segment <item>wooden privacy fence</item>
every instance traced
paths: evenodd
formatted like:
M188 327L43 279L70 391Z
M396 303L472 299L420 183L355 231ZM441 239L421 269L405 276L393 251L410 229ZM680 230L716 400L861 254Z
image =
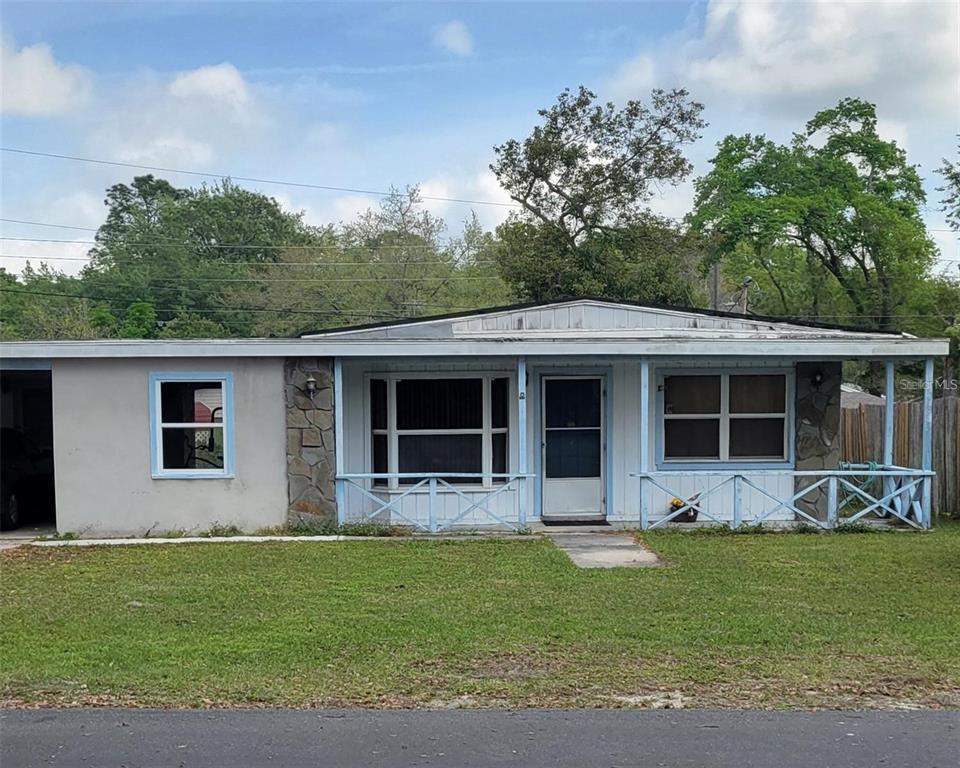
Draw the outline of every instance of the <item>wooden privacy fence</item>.
M937 473L933 485L932 502L933 513L939 515L960 515L960 397L934 399L933 442L933 470ZM854 463L883 462L884 406L859 404L856 408L841 409L842 461ZM922 401L910 402L897 402L895 406L894 463L902 467L920 467L922 451Z

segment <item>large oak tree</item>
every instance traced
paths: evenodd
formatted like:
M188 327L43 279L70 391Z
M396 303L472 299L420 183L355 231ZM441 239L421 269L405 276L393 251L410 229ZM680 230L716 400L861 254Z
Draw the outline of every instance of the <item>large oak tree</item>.
M690 221L713 245L713 258L751 260L758 275L767 278L779 296L786 314L842 314L848 323L891 329L901 328L905 306L926 277L937 253L920 216L926 197L917 171L897 144L879 137L875 105L856 99L843 99L837 106L817 113L789 144L778 144L762 135L728 136L721 142L709 173L696 181L695 210ZM793 278L800 275L803 285Z
M588 293L648 300L675 300L689 295L690 242L667 221L650 213L649 202L659 187L680 183L693 169L683 150L698 137L705 124L701 117L702 107L683 90L654 90L648 102L630 100L622 107L598 101L594 93L582 86L575 92L564 90L552 107L538 111L541 121L525 140L512 139L494 148L495 161L489 166L519 208L498 230L499 245L496 251L504 277L522 297L537 299Z

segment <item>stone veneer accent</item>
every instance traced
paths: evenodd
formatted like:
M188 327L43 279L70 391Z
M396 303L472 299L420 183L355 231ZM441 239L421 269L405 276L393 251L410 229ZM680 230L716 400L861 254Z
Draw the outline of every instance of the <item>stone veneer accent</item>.
M838 362L798 362L796 367L795 422L795 462L797 470L837 469L840 461L840 424L842 365ZM803 498L798 500L795 506L818 519L825 519L827 515L827 489L825 484ZM796 477L795 482L795 493L821 478L817 477ZM819 387L814 386L811 380L818 371L823 375L823 380Z
M337 516L335 490L335 453L334 398L332 364L331 358L287 358L284 365L287 442L288 523L336 522ZM312 398L306 392L306 381L311 376L317 381L316 390Z

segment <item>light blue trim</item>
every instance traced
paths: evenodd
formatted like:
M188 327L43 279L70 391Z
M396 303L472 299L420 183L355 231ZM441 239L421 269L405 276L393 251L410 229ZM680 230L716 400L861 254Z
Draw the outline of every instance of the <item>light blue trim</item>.
M791 469L795 468L795 384L796 374L795 367L696 367L680 368L656 368L655 387L655 433L656 447L655 464L658 471L664 471L755 470L770 470ZM763 461L667 461L664 457L663 383L665 378L672 375L706 375L736 375L781 374L786 376L786 415L788 431L787 440L788 455L786 460Z
M931 472L933 468L933 428L934 406L934 358L926 358L924 362L924 377L922 441L922 469L927 472ZM932 480L929 476L922 481L921 496L920 523L925 528L930 528L932 517Z
M527 411L527 370L525 357L517 357L516 389L517 393L517 422L518 466L520 474L526 474L528 458ZM525 477L518 481L518 515L520 526L526 526L527 498L528 491Z
M639 415L639 464L641 473L648 473L650 464L649 443L650 396L651 370L650 360L645 357L640 360L639 375ZM645 477L639 477L640 524L642 529L647 529L649 520L650 504L649 488Z
M887 466L894 464L895 401L895 363L889 360L885 367L885 397L884 420L883 453L883 463Z
M227 372L175 372L150 372L149 377L148 392L151 465L151 475L153 479L233 479L236 475L236 462L233 373ZM220 381L223 387L223 424L224 468L217 470L185 470L165 469L161 467L159 387L161 383L172 381Z
M5 371L48 371L52 370L52 361L43 359L5 358L0 357L0 370Z
M605 475L603 512L606 517L611 517L611 508L613 496L613 456L611 436L613 417L613 409L612 366L590 367L552 367L531 369L534 384L532 393L528 389L528 397L532 396L531 406L534 410L534 434L536 448L534 458L534 516L538 518L542 517L542 484L543 476L542 457L543 449L542 416L542 402L543 378L553 376L570 376L599 377L605 394L603 439L605 458Z

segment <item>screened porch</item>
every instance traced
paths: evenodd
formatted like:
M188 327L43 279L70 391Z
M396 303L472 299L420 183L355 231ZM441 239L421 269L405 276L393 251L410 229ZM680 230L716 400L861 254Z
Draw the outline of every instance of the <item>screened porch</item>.
M873 465L842 465L828 454L809 456L808 431L822 429L818 419L833 418L833 389L839 398L838 363L820 363L779 358L731 359L525 355L394 360L334 359L337 510L340 523L375 521L430 532L489 528L522 529L537 521L587 520L644 529L676 525L808 525L826 529L861 520L893 520L918 529L930 526L933 360L924 363L924 454L921 468L897 467L893 461L893 409L888 409L883 461ZM896 360L886 361L887 403L893 400ZM824 401L819 412L809 404Z

